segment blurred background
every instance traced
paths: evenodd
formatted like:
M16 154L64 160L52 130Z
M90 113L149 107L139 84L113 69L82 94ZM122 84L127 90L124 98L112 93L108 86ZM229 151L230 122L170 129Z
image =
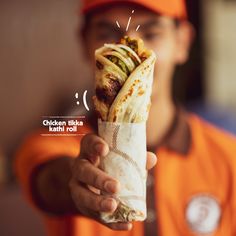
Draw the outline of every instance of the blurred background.
M75 92L81 94L86 89L90 89L89 78L91 74L81 56L81 46L78 42L77 31L81 21L78 16L79 0L43 0L39 1L33 0L0 0L0 105L1 109L0 122L0 236L45 235L40 218L26 203L15 180L12 164L14 153L25 135L31 130L39 126L41 117L47 115L60 115L72 109L81 109L76 105ZM236 29L236 0L187 0L189 14L189 18L195 27L197 36L193 46L189 62L184 66L177 69L174 83L173 94L177 102L181 103L188 109L195 112L229 132L236 133ZM83 80L79 79L83 74Z

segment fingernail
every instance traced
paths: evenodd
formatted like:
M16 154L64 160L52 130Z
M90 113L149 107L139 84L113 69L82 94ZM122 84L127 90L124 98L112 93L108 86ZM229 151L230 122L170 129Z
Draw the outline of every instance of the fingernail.
M118 192L119 188L119 184L117 182L110 180L109 180L105 182L104 187L105 190L110 193L114 193Z
M111 198L107 199L102 200L101 205L101 209L102 207L101 211L106 212L111 212L115 211L115 210L117 206L117 204L115 200Z

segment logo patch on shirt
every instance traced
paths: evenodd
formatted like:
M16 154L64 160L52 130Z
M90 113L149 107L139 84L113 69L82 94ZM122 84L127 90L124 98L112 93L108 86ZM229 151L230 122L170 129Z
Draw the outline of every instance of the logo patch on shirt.
M192 198L188 204L186 210L186 219L188 224L192 230L193 231L197 233L205 234L213 232L218 226L221 214L221 209L219 204L215 198L209 195L205 194L200 194L202 195L197 195Z

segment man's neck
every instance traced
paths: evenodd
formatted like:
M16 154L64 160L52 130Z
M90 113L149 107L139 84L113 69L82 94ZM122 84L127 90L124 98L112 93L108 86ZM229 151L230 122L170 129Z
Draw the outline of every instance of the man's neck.
M159 145L162 141L162 140L166 135L169 130L170 127L173 122L175 116L176 110L175 106L171 100L161 100L153 101L151 105L151 108L149 113L149 117L147 123L147 146L151 147L155 147Z

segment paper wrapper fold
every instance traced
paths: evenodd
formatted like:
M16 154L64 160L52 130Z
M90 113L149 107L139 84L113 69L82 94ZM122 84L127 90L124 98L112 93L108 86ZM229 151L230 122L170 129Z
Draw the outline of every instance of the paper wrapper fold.
M147 175L146 168L146 122L138 123L122 123L104 122L98 119L98 128L99 136L103 138L108 144L110 149L108 155L101 158L100 168L105 171L105 172L119 181L121 185L121 190L115 197L118 202L118 207L114 213L101 213L102 220L107 223L114 222L144 221L146 217L146 179ZM102 195L108 195L107 193L103 192Z

